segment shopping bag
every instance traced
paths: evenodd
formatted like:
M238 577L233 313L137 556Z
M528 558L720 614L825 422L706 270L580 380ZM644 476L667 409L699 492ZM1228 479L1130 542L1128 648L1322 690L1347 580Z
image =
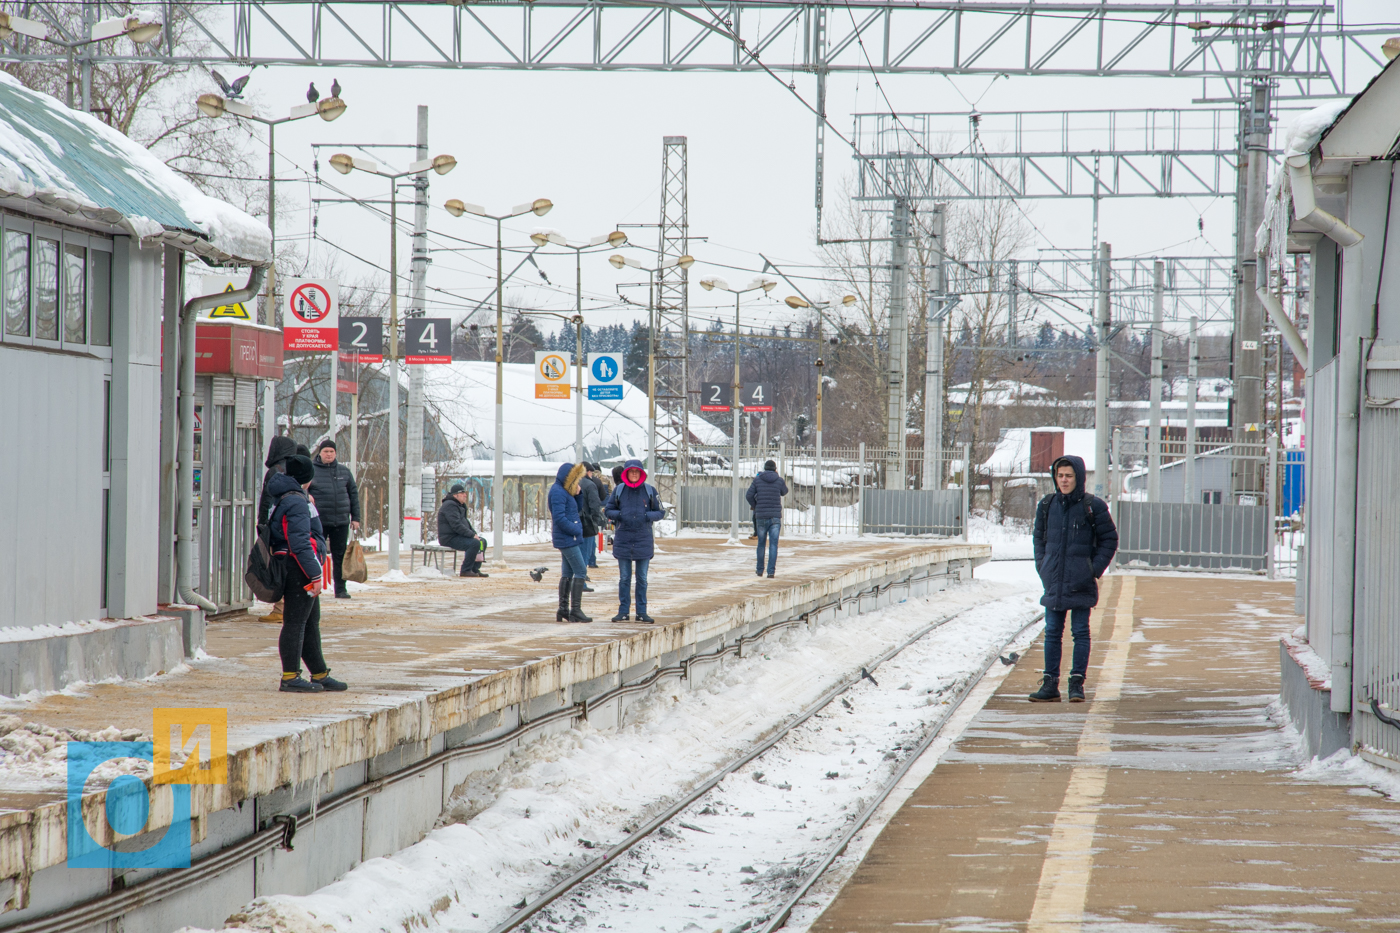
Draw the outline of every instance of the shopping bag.
M343 578L347 581L362 583L367 582L367 567L363 549L358 539L353 539L348 542L343 558L342 565Z

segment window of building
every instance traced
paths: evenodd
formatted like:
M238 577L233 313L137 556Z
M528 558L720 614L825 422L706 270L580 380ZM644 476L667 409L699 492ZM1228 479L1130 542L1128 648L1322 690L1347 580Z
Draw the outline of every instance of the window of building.
M36 236L34 263L34 335L37 340L59 341L59 241Z
M89 335L91 344L104 347L111 347L111 323L112 319L111 284L112 254L102 249L92 248L89 253L90 269Z
M0 298L3 302L4 330L8 336L30 337L30 233L6 229L3 235L3 254L0 258Z
M63 258L63 286L62 290L63 312L63 339L64 343L83 344L87 343L87 304L88 298L87 275L87 246L73 243L65 243Z

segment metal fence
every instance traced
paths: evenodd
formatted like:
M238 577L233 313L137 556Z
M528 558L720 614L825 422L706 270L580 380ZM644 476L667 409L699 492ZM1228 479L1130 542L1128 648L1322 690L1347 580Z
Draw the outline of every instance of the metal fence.
M955 536L965 533L969 489L964 477L965 448L946 449L928 463L921 448L909 448L902 452L862 446L827 448L788 448L781 444L766 451L744 448L738 459L738 526L748 534L753 517L744 495L766 460L773 460L790 489L784 505L783 524L784 533L839 534L923 534ZM734 498L735 459L732 446L691 445L689 471L677 477L676 512L681 527L708 531L729 531ZM949 479L958 485L949 489Z
M1258 572L1274 577L1296 578L1304 544L1305 459L1303 450L1279 451L1272 439L1267 443L1245 443L1215 440L1193 442L1167 436L1154 445L1144 428L1115 429L1111 503L1120 534L1119 565L1213 571Z

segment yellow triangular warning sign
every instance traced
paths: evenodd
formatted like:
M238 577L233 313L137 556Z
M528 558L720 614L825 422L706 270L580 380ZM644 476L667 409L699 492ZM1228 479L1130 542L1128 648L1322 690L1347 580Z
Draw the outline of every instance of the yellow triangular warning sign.
M209 314L209 318L232 318L250 321L253 319L243 303L220 306L213 309ZM235 290L233 283L228 283L224 290L226 294Z

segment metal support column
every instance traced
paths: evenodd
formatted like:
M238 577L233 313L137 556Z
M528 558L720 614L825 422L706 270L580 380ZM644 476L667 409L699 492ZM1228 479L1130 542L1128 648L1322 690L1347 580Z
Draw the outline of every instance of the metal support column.
M1258 269L1256 250L1256 232L1263 219L1268 182L1268 153L1271 100L1271 80L1260 75L1249 84L1249 97L1241 113L1241 172L1243 176L1244 199L1237 204L1239 215L1237 260L1241 278L1235 312L1236 316L1233 352L1234 416L1232 427L1236 441L1258 442L1262 439L1264 358L1262 340L1264 310L1256 292ZM1236 486L1242 490L1251 487L1252 469L1242 467Z
M931 268L932 273L927 304L926 345L926 363L923 396L924 414L923 445L924 455L921 488L925 490L941 488L943 484L942 446L943 442L944 387L944 326L951 299L946 295L945 256L943 244L946 205L939 204L934 207L931 229L933 247L936 251Z
M1108 400L1110 371L1109 330L1111 309L1110 300L1110 271L1111 249L1110 244L1104 243L1099 245L1098 287L1099 291L1096 319L1095 444L1094 494L1102 498L1106 496L1108 487L1107 476L1111 460L1109 412Z
M665 266L667 259L678 259L688 253L687 138L683 136L663 137L662 182L655 323L654 354L657 449L674 457L675 471L683 477L688 471L688 271L678 265ZM683 478L677 478L677 488L685 483ZM684 516L677 514L677 529Z
M1193 316L1189 323L1186 429L1184 472L1183 502L1190 503L1196 501L1196 487L1195 480L1197 432L1196 417L1196 409L1198 394L1199 368L1198 319Z
M423 458L423 405L425 366L421 364L407 364L409 379L406 434L404 504L404 536L409 545L422 543L422 518L421 477ZM414 228L411 253L410 284L410 304L407 316L420 317L425 314L425 279L429 260L426 239L428 204L428 172L421 172L412 176L414 188ZM420 104L417 109L417 132L415 160L421 161L428 158L428 107Z
M1163 378L1162 343L1164 272L1164 263L1156 260L1154 267L1153 317L1151 339L1151 360L1150 409L1148 453L1149 458L1147 484L1149 502L1161 502L1162 434L1162 404Z
M905 489L906 406L907 402L906 382L908 335L907 293L908 263L908 244L910 233L910 201L905 197L895 196L891 219L890 289L888 303L888 339L886 438L887 457L886 489Z

